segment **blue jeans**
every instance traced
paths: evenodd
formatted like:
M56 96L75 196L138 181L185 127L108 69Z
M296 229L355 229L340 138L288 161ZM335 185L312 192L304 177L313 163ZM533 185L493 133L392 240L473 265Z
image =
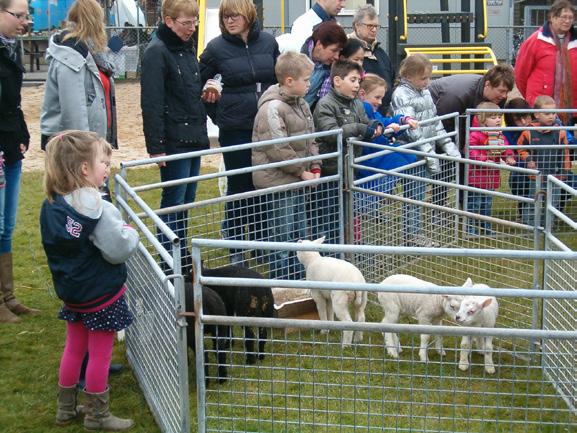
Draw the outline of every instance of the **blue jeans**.
M12 238L15 227L18 205L22 167L22 162L21 160L4 167L5 172L6 184L4 191L4 199L0 206L0 254L8 253L12 251Z
M267 195L267 218L270 240L274 242L295 242L300 239L306 239L307 231L306 206L305 193L302 191L286 191ZM283 250L271 251L269 266L269 278L274 279L304 279L304 266L297 260L295 252Z
M223 238L230 240L259 240L266 239L266 222L262 216L265 209L260 196L246 198L227 202L225 208L225 217L222 223ZM227 171L244 168L252 166L252 151L250 149L223 153L225 167ZM246 173L227 177L227 195L229 196L255 190L252 180L252 173ZM225 147L252 142L252 130L221 130L219 132L219 142L221 147ZM230 249L230 263L242 263L246 258L242 249Z
M559 209L562 201L562 192L561 188L553 184L552 187L552 204L555 208ZM536 205L534 208L530 204L527 211L523 213L523 218L522 223L530 225L534 225ZM537 199L536 194L536 180L532 179L531 178L530 183L529 196ZM544 196L542 200L541 215L541 225L544 225L545 221L545 214L544 216L546 202L546 198ZM541 188L546 189L546 181L544 181ZM566 183L570 185L570 181ZM543 175L543 180L545 177Z
M406 241L420 233L422 226L421 217L422 219L422 206L408 203L403 203L402 207L403 229L403 234ZM406 198L419 201L424 201L427 185L427 183L423 181L404 178L400 180L403 187L403 197ZM426 166L422 165L408 170L404 173L423 178L427 178Z
M311 235L312 239L316 239L325 236L325 244L337 244L341 243L340 234L340 219L339 188L340 186L338 181L331 181L331 182L320 184L315 188L311 189L310 198L308 205L311 224Z
M189 273L191 262L190 253L187 247L188 211L179 211L173 213L162 215L161 218L168 226L178 236L180 240L182 270L183 274ZM166 166L160 168L160 177L162 182L181 179L198 175L200 170L200 158L196 157L166 162ZM197 188L197 183L194 182L185 184L163 188L161 195L160 209L194 202ZM157 237L165 249L170 253L172 252L170 243L165 235L158 230Z
M468 192L467 211L485 216L490 216L492 212L492 205L493 197L486 194L475 192ZM478 234L477 224L475 219L469 219L467 230L468 234ZM479 225L485 232L485 234L492 234L491 224L486 221L480 221Z

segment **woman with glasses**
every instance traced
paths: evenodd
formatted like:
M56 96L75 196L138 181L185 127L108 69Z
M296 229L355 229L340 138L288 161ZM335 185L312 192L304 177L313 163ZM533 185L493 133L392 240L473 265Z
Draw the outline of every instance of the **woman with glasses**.
M0 323L14 323L20 321L19 315L33 313L39 311L24 306L14 296L12 256L12 234L15 226L21 174L22 160L29 144L29 134L21 107L21 91L24 68L21 61L21 51L17 36L25 33L30 22L28 15L28 4L26 0L0 0L0 287Z
M141 103L145 140L148 153L152 157L157 157L207 149L209 144L206 124L207 118L204 104L201 98L203 85L200 75L193 38L198 22L199 5L193 0L163 0L161 9L162 21L158 28L155 39L150 42L144 52L141 69ZM200 168L200 156L163 162L158 162L162 182L198 176ZM182 272L189 273L191 264L190 253L187 247L188 212L184 210L160 216L180 239L181 255L183 267ZM197 183L194 182L163 188L159 207L163 208L192 203L195 199ZM160 231L158 237L163 246L171 253L170 242Z
M200 57L200 67L202 78L205 82L219 74L222 78L222 93L218 102L214 119L219 129L219 146L224 147L251 142L253 125L257 110L257 103L261 95L276 81L274 69L279 52L277 42L272 35L261 32L255 6L251 0L222 0L219 9L219 23L221 35L210 41ZM227 202L223 231L224 238L236 240L259 240L266 237L260 200L255 196ZM251 149L237 151L223 153L226 171L252 166ZM227 195L234 195L254 190L251 173L228 176ZM241 250L232 250L230 260L233 264L243 262L246 258Z
M357 39L362 42L364 50L364 55L363 68L366 73L376 74L385 80L387 84L386 92L379 110L381 114L386 115L390 104L395 76L395 69L391 62L390 58L377 41L377 36L380 26L377 13L373 5L367 5L359 8L355 14L353 21L353 32L346 36Z
M549 10L547 22L521 45L515 65L515 78L518 89L532 107L536 98L541 95L547 95L553 97L558 108L563 109L577 108L577 32L574 25L576 11L571 1L567 0L556 0ZM560 114L561 119L564 124L574 125L577 120L576 115Z

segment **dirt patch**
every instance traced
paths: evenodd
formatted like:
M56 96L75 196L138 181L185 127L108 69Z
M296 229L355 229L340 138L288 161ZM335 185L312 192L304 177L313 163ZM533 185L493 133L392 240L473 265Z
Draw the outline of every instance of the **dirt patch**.
M143 132L140 102L140 82L126 81L124 82L117 82L116 89L119 149L113 152L113 165L118 167L121 161L140 159L147 157ZM24 171L44 170L44 153L40 148L40 115L44 92L44 85L26 87L22 88L22 104L31 137L30 148L24 161ZM203 158L202 165L218 167L221 160L220 155L212 155Z

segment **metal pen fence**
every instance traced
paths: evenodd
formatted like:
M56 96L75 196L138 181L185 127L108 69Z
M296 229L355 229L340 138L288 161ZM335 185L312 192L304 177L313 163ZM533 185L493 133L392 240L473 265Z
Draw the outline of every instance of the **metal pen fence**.
M242 240L222 240L226 203L240 199L241 195L218 197L216 182L219 177L292 163L288 162L221 173L213 172L171 183L131 184L131 168L158 162L160 158L124 164L118 180L119 204L143 232L143 260L140 255L129 262L129 305L137 310L134 333L126 335L139 380L162 430L188 432L188 424L195 431L339 431L487 432L562 432L576 430L575 394L577 334L574 321L577 302L577 255L570 241L576 227L573 221L569 234L553 231L552 218L575 221L551 204L545 208L545 224L542 228L515 222L505 214L491 217L495 236L467 237L464 222L478 216L462 210L458 192L468 190L451 177L431 179L419 160L411 166L388 170L374 169L374 175L356 180L356 170L367 169L365 156L343 158L340 151L322 157L339 160L340 173L332 177L248 193L253 197L267 197L272 193L302 189L314 203L320 201L310 192L329 182L335 183L324 215L338 225L338 244L309 246L293 243L272 243L249 236L257 231L248 230ZM368 291L374 300L376 292L401 290L376 284L391 273L409 273L440 284L427 293L497 296L500 308L496 329L381 324L382 307L374 301L367 308L367 324L212 316L202 313L202 294L197 283L195 291L197 353L206 352L209 360L197 356L195 378L196 419L182 409L186 374L183 310L182 306L180 241L164 223L161 216L185 210L187 223L186 238L191 260L199 284L272 285L285 287L341 290L349 288L346 284L299 281L295 272L274 280L213 279L203 276L200 260L212 267L227 263L232 251L244 251L244 264L266 275L274 253L308 248L352 260L371 284L354 287ZM205 327L216 324L231 326L264 326L270 329L264 359L253 365L245 365L246 349L238 331L226 355L229 377L226 384L205 386L204 365L208 365L209 379L216 379L216 362ZM485 371L483 357L473 353L469 368L459 369L462 335L494 336L495 375ZM198 182L197 202L176 208L152 210L160 188L183 182ZM445 335L444 354L431 353L426 364L417 357L419 334ZM436 244L405 246L404 227L419 212L421 237ZM396 360L387 355L382 332L400 332L401 356ZM276 140L165 158L195 157L282 143ZM343 349L340 336L343 330L365 331L363 342ZM308 220L310 237L321 234L320 228L325 221L309 210L298 214ZM441 204L431 203L433 185L447 188L447 200ZM495 289L480 290L459 287L468 276ZM378 153L395 152L423 157L422 153L407 147L377 149ZM171 373L163 375L147 364L160 361ZM169 235L172 251L157 240L159 231ZM503 192L499 197L513 210L516 198ZM474 161L438 156L449 164L466 164ZM403 205L413 205L412 218L403 220ZM543 232L548 238L545 252L537 240ZM351 141L349 147L376 147L369 143ZM167 280L175 273L173 300ZM166 293L167 300L154 305L159 293ZM181 411L165 411L165 404L176 405ZM425 195L414 194L416 183ZM160 344L167 334L172 344ZM348 236L352 245L339 245ZM412 292L424 292L417 288L402 288ZM153 322L154 330L142 337ZM281 225L269 218L272 228ZM144 299L155 299L143 308ZM573 197L577 192L563 186ZM397 182L388 190L391 178ZM434 210L439 218L433 225Z

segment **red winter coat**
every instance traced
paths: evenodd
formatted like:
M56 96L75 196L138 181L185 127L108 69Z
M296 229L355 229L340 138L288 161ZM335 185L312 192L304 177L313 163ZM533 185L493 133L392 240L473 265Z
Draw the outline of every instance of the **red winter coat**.
M469 181L467 185L488 190L497 190L500 186L500 170L478 165L469 165ZM499 163L501 159L513 155L513 151L509 147L503 151L501 157L489 157L487 150L479 149L470 149L469 159L487 162ZM470 146L480 146L488 144L488 133L480 131L471 131L469 139ZM502 145L508 147L508 143L505 137L499 133L499 139L502 140Z
M549 27L549 22L531 35L521 46L515 64L515 72L516 86L532 107L537 96L543 95L554 96L554 81L557 49ZM577 31L573 27L568 34L569 39L568 48L572 73L572 88L573 100L572 107L577 107Z

